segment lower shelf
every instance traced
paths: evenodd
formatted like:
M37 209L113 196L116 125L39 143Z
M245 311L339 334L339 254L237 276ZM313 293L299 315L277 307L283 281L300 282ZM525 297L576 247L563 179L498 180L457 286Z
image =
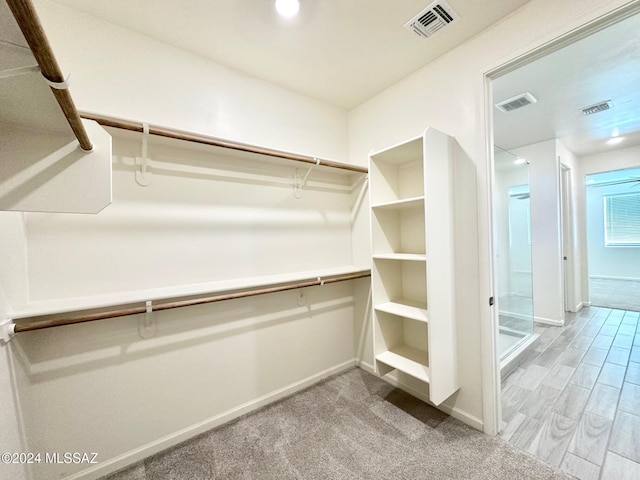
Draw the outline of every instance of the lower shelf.
M427 352L416 348L404 345L393 348L380 354L375 357L376 361L380 362L386 365L420 380L429 383L429 369L427 359Z

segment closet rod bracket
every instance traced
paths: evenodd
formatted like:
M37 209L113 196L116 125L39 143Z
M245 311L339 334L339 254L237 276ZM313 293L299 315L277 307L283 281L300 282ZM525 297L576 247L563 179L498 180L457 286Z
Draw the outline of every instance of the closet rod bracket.
M306 186L307 181L309 176L312 171L316 166L320 165L321 161L319 158L314 158L315 163L310 167L300 181L298 181L298 169L296 169L294 180L294 196L298 199L302 198L302 190L304 186Z
M146 339L150 338L154 336L156 332L156 326L155 317L156 316L152 315L153 311L153 305L152 301L146 301L145 304L146 310L142 317L138 320L138 333L141 338Z
M7 319L4 323L0 325L0 339L5 343L7 343L13 339L16 334L15 331L15 323L13 323L11 319Z
M42 72L42 76L49 87L56 90L68 90L69 88L69 80L70 74L62 81L57 82L51 80L43 73Z
M151 173L149 170L150 166L150 161L148 157L148 146L149 130L150 128L148 123L143 123L142 147L141 156L136 158L136 165L139 165L139 169L136 172L136 182L142 186L149 186L152 180Z

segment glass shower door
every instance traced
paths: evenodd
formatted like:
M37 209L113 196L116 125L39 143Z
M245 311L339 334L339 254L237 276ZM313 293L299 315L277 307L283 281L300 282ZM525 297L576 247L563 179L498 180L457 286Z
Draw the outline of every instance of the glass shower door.
M496 253L498 280L497 304L499 315L499 340L500 358L503 359L515 350L534 332L531 251L531 228L528 165L525 161L510 153L496 148L495 156L496 162L495 176L496 184L495 212L496 220Z

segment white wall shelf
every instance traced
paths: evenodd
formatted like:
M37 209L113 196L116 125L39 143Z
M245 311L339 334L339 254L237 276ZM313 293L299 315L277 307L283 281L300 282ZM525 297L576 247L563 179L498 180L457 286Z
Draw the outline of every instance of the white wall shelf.
M453 228L453 138L429 128L424 135L370 155L370 191L372 256L373 260L372 277L375 370L380 376L398 372L416 378L425 384L425 392L432 403L439 405L458 389L454 291Z
M416 303L415 305L392 302L388 302L375 306L375 310L382 312L423 322L428 322L428 311Z
M373 259L380 259L404 261L422 261L422 262L426 261L426 255L422 254L397 253L396 253L389 254L385 254L373 255Z
M415 197L383 203L375 205L372 205L372 208L381 210L384 209L394 210L411 209L417 209L424 208L424 196L418 196L420 197Z
M121 292L83 297L78 297L31 302L23 308L9 312L7 318L18 319L110 307L126 304L171 298L214 294L267 287L280 284L330 277L340 275L364 273L369 271L369 267L364 267L349 265L349 266L298 272L233 279L228 280L132 291Z

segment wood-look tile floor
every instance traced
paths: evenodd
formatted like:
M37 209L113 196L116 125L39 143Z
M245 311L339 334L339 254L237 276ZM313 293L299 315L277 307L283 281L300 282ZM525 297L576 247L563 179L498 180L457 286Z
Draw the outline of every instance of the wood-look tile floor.
M620 480L640 478L640 332L638 328L639 312L593 307L588 307L575 314L568 314L565 327L535 325L536 333L540 333L540 343L514 371L502 382L502 438L576 477L585 480L611 479Z

